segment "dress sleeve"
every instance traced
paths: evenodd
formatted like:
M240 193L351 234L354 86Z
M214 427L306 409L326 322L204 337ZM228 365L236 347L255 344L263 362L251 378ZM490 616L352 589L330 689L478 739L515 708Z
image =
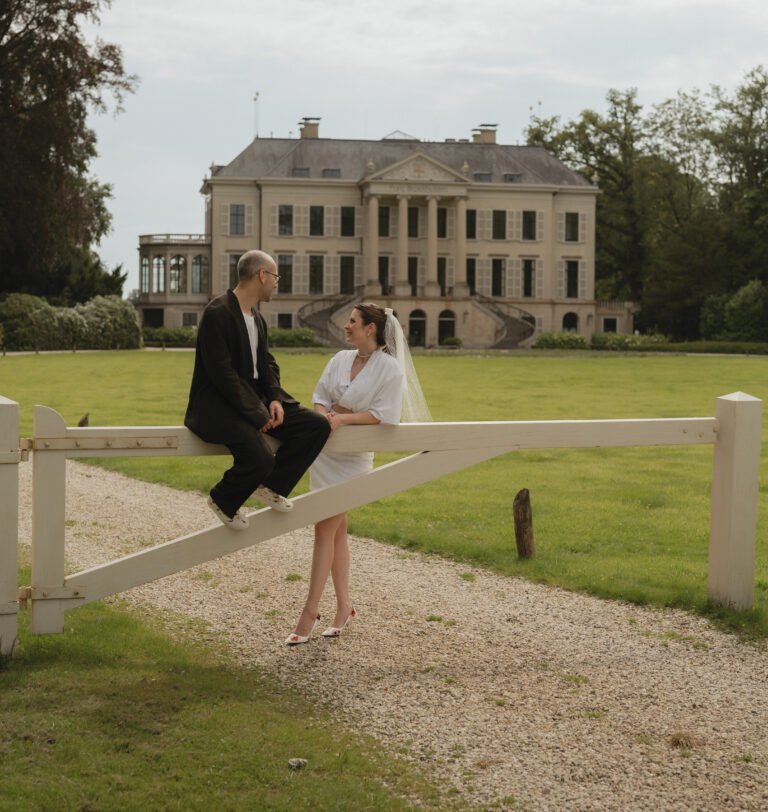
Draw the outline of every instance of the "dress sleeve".
M375 391L371 399L368 409L381 423L395 425L399 424L400 420L403 392L404 380L402 372L398 363L393 358L391 363L387 363L381 371Z
M316 385L312 398L313 404L318 404L323 406L329 411L333 403L332 392L333 387L332 382L339 355L337 353L327 364L321 376Z

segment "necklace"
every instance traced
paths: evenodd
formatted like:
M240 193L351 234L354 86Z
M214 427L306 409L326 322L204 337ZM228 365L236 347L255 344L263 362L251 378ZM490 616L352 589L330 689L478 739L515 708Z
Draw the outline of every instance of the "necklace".
M366 360L372 356L375 351L375 350L370 353L366 355L362 355L358 349L357 356L358 358L362 360Z

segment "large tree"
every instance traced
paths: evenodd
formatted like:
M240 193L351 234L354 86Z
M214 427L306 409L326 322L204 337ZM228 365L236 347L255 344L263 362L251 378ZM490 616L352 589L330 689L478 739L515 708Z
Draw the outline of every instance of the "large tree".
M0 292L21 291L66 300L66 288L88 295L82 283L84 261L90 256L91 248L110 228L110 216L106 205L111 188L89 176L89 166L96 154L96 138L86 119L91 111L105 111L107 97L112 97L119 106L125 94L133 89L136 79L125 74L120 47L99 40L88 42L83 28L86 23L98 24L102 9L110 5L109 0L8 0L0 4ZM101 268L101 275L116 278Z

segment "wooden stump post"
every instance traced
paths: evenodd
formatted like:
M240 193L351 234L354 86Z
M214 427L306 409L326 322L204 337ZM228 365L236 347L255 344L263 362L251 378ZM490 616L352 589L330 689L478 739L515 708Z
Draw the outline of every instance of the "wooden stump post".
M529 490L524 488L517 493L513 502L513 513L516 544L519 558L533 558L535 554L534 538L531 507Z

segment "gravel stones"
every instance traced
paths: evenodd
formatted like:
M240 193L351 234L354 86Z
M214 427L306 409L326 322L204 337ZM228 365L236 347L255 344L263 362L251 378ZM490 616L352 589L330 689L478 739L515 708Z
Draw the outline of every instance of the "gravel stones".
M244 668L261 669L333 710L348 727L373 735L421 764L472 805L533 810L763 810L768 808L768 653L716 630L704 619L679 611L653 610L572 593L401 550L366 539L351 538L354 601L359 614L337 641L318 638L294 650L282 644L297 618L305 596L312 544L310 527L130 591L126 599L208 622L207 636L222 638ZM67 470L67 562L72 572L214 524L202 495L140 482L70 461ZM31 465L22 465L22 538L29 541ZM320 609L324 620L334 616L333 594L330 583ZM304 580L286 579L299 572Z

